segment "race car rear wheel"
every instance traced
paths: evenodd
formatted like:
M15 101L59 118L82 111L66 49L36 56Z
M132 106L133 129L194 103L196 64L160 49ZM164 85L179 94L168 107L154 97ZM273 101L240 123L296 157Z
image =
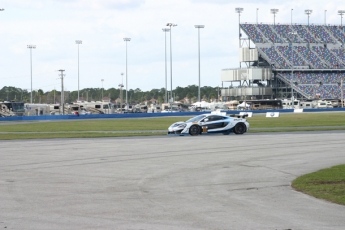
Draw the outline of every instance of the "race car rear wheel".
M237 134L242 134L246 132L246 127L244 123L238 123L234 128L234 133Z
M200 134L200 127L196 125L192 125L189 129L189 134L192 136L196 136Z

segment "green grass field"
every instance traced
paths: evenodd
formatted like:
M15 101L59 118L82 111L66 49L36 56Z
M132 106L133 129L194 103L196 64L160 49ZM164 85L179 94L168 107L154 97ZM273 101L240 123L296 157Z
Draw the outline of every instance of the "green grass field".
M149 135L161 135L166 134L162 131L167 130L169 125L177 121L186 120L190 117L166 117L164 118L121 119L84 120L62 121L51 121L31 122L23 124L10 122L0 125L0 132L8 132L0 134L0 140L19 139L46 138L77 138L100 137L107 137ZM295 131L330 130L345 130L345 113L302 113L300 114L283 114L278 118L267 118L262 115L255 115L251 118L248 118L251 128L250 132L272 132ZM160 130L160 132L152 132L152 130ZM120 133L114 133L114 131L123 131ZM132 133L139 129L141 132Z
M340 165L325 169L312 173L304 175L294 180L291 186L297 190L315 197L327 200L336 203L340 204L345 205L345 165Z

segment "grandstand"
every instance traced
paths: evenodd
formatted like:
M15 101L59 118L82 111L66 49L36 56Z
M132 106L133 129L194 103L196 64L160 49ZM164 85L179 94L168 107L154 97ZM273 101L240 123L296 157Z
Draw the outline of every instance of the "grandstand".
M294 96L301 99L341 99L341 81L345 76L345 52L344 48L345 38L345 31L344 26L336 25L315 25L293 24L274 24L252 23L240 23L240 29L244 32L240 34L240 42L249 44L249 47L241 47L241 49L249 49L249 52L257 51L257 59L240 57L240 61L245 63L248 69L259 68L270 69L272 77L266 78L262 78L258 82L250 78L247 87L256 87L255 82L258 83L257 87L262 86L262 81L268 82L264 87L272 89L272 95L252 95L246 94L246 96L269 98L288 98ZM239 69L228 69L222 71L222 81L236 81L232 76L232 72ZM225 100L229 99L234 99L234 95L227 89L222 89L222 95ZM250 43L254 43L255 47L250 47ZM265 92L271 92L267 88ZM248 37L244 38L243 33ZM244 87L241 83L239 87ZM291 94L293 88L294 95Z

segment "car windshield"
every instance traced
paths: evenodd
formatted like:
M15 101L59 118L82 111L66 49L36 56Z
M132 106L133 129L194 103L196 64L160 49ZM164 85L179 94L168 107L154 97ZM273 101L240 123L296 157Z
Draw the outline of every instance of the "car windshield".
M194 117L186 121L187 122L197 122L206 117L206 115L200 115L195 117Z

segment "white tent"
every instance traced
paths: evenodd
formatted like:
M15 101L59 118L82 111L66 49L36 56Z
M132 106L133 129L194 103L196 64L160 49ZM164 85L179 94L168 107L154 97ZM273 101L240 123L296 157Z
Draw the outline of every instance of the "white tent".
M239 109L241 109L248 108L246 109L250 108L250 105L244 102L243 102L236 107Z
M210 103L203 101L199 102L196 102L192 104L194 107L199 108L209 108L210 107Z

